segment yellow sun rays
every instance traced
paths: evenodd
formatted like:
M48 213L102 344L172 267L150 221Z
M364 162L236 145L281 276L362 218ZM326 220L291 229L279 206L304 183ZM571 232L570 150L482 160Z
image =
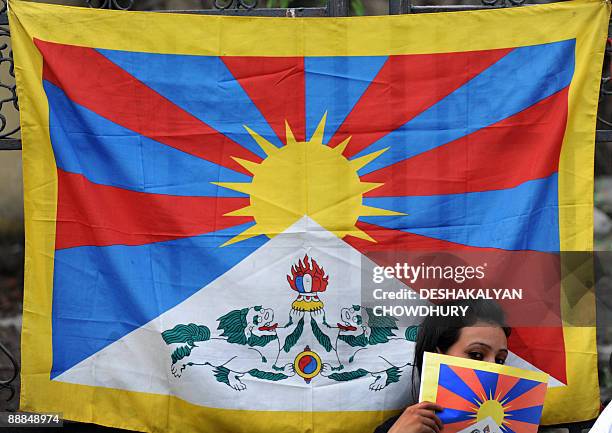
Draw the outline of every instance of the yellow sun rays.
M357 172L387 150L383 149L350 161L342 155L351 138L351 136L334 148L323 144L327 112L321 120L309 141L298 142L286 121L286 146L279 148L250 128L245 127L267 156L260 164L238 158L232 158L253 175L250 183L231 182L213 182L214 184L250 195L250 205L228 213L225 216L252 216L256 224L229 240L223 246L263 234L271 238L285 230L306 215L326 229L341 238L349 234L359 238L374 242L369 235L356 227L357 219L361 216L382 216L405 215L398 212L363 205L362 198L365 193L379 187L382 183L362 182Z
M507 424L506 413L510 408L510 406L505 404L492 396L480 395L481 403L480 401L477 406L470 408L476 413L472 416L478 421L481 421L490 416L496 424L500 426Z

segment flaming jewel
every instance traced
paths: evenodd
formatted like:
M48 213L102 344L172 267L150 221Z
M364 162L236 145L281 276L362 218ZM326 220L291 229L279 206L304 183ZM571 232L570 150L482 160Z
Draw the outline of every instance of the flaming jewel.
M326 290L329 278L315 260L305 255L303 260L298 261L298 263L293 265L291 269L291 275L287 275L287 279L292 289L300 294L292 304L292 308L299 311L315 311L323 308L323 302L318 298L318 293Z

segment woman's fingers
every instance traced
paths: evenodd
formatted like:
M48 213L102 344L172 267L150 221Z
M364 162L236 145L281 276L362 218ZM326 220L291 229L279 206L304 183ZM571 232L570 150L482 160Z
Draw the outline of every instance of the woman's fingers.
M439 418L433 411L424 409L421 409L419 413L422 416L424 416L430 419L436 426L440 432L443 428L443 424Z
M424 409L433 411L438 412L443 410L444 408L441 406L437 404L432 402L425 401L420 403L419 403L415 406L420 409Z
M440 427L434 419L429 416L430 412L428 413L419 414L420 416L420 421L423 425L428 427L434 431L434 433L440 433L441 429Z
M431 402L422 402L407 408L393 425L388 433L441 433L443 425L439 418L434 412L444 410L441 406Z
M434 428L429 425L425 423L426 419L427 418L422 418L418 421L420 421L420 427L419 429L420 433L439 433Z
M443 424L435 412L443 411L443 407L435 403L425 401L420 403L417 405L418 409L420 415L428 420L427 425L434 429L435 432L438 433L443 429Z

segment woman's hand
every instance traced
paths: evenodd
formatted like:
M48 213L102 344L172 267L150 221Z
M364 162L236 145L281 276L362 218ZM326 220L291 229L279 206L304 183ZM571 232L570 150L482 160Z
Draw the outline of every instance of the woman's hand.
M444 410L441 406L430 402L422 402L407 408L393 425L388 433L440 433L443 427L442 423L435 412Z

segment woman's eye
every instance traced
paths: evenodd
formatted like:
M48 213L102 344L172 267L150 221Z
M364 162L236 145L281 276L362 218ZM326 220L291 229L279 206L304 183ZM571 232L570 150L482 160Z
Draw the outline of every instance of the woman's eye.
M259 325L260 320L259 316L255 316L253 319L253 323L257 325L258 323Z
M501 358L497 358L496 361L497 365L498 364L504 365L506 360Z
M484 357L483 357L482 353L476 352L470 352L469 355L471 359L478 360L483 360Z

